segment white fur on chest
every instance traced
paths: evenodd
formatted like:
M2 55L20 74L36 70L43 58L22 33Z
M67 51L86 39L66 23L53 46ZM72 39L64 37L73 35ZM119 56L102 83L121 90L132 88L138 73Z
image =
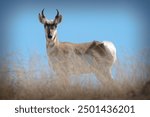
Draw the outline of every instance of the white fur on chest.
M108 41L103 41L104 45L109 53L111 54L113 58L113 62L117 61L116 60L116 49L113 43Z

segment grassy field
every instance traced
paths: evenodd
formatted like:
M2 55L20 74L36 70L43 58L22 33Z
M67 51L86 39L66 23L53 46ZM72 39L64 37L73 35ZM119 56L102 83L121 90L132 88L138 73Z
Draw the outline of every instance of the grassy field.
M92 75L90 79L87 74L84 76L86 81L71 83L72 81L76 81L75 77L69 79L64 76L60 78L57 77L48 66L46 63L43 63L43 57L37 54L31 56L28 62L23 60L18 54L14 55L15 60L7 58L1 58L0 63L1 61L0 68L0 99L150 99L150 64L147 63L149 56L148 54L141 52L142 53L135 56L125 57L126 62L118 59L116 63L113 67L114 72L113 74L114 80L108 80L102 84L102 83L98 82L95 84L89 80L93 77ZM78 77L78 81L80 81L79 79ZM138 58L143 58L141 59Z

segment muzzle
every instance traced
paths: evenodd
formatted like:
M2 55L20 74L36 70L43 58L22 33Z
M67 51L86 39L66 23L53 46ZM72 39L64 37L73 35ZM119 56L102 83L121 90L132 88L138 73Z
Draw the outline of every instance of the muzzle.
M48 38L51 39L52 39L53 36L50 34L48 34Z

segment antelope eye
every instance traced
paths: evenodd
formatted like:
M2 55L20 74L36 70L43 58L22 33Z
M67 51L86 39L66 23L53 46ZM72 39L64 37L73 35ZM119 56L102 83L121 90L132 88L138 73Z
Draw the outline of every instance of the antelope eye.
M47 24L44 24L44 28L47 28Z
M44 28L50 28L50 25L46 24L44 24Z
M52 24L51 27L51 29L55 29L56 27L56 25Z

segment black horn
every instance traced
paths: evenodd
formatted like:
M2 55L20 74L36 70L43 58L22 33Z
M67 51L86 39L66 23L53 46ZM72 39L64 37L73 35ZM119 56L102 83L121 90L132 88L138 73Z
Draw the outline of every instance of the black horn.
M42 11L42 17L45 18L44 13L44 8Z
M59 13L58 9L56 9L57 13L56 17L60 16L59 15Z

